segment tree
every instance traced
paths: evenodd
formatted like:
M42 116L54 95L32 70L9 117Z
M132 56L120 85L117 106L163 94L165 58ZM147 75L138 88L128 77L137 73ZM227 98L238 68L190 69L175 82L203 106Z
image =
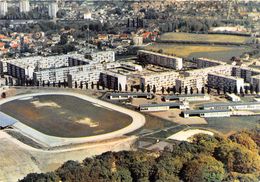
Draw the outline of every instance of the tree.
M203 86L201 89L201 93L204 94L205 94L205 88Z
M122 92L122 86L123 85L119 84L119 91Z
M253 94L254 92L254 88L252 84L250 84L250 93Z
M141 84L141 91L144 92L145 92L145 86L142 82Z
M211 92L211 88L209 86L207 89L207 93L210 94Z
M188 92L188 87L186 85L185 89L185 93L187 96Z
M83 89L83 83L84 82L80 81L80 89Z
M100 85L99 80L96 85L98 91L99 89L100 91Z
M257 84L255 88L255 91L257 95L259 92L259 85Z
M151 91L150 85L148 83L147 88L147 92L150 93Z
M186 163L186 166L184 167L183 174L183 178L185 181L194 182L199 182L197 181L204 182L218 181L220 182L223 180L225 172L224 167L222 163L218 161L214 158L210 156L201 154L196 158Z
M6 94L7 93L3 92L2 91L1 98L6 98Z
M164 94L165 90L165 88L163 86L161 90L162 94Z
M191 86L190 90L190 94L193 94L193 88Z
M240 87L240 94L243 95L244 93L243 87Z
M214 156L217 160L221 161L225 166L226 170L229 172L248 173L252 173L260 170L260 159L257 152L252 151L241 145L231 142L225 142L215 149Z
M166 90L169 95L171 91L170 87L166 87L168 88Z
M172 91L173 89L173 94L176 94L176 87L174 85L173 87Z
M182 89L183 88L179 87L179 91L178 91L180 95L182 93Z
M133 92L134 90L134 88L132 84L130 87L130 91Z

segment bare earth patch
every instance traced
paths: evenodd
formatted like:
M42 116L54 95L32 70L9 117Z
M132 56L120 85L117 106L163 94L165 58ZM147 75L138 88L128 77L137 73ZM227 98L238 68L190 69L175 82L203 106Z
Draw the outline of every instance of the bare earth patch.
M100 126L99 125L99 123L91 119L86 117L86 118L78 120L76 122L81 124L85 124L92 128Z
M171 139L181 141L186 141L190 142L192 137L195 135L200 134L205 134L213 136L214 134L214 133L209 131L198 129L190 129L192 130L181 131L168 137L168 139Z
M45 102L35 101L30 102L37 108L45 107L60 108L61 108L61 106L54 102Z

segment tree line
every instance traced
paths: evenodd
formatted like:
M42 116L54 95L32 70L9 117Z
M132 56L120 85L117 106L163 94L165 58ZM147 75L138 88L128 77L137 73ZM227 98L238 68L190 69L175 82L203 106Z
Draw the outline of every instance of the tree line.
M260 132L259 128L251 131L243 131L235 133L228 137L217 135L211 136L202 134L194 136L191 143L187 142L174 142L171 147L167 147L162 151L149 151L143 150L131 151L109 152L90 158L86 158L83 162L69 161L65 163L54 172L42 173L40 174L34 173L29 174L19 182L27 182L32 181L36 182L45 181L56 182L60 181L75 182L103 182L107 181L124 182L164 182L168 181L175 182L181 181L186 182L218 182L222 181L226 182L231 181L257 182L260 178L260 166L259 145Z

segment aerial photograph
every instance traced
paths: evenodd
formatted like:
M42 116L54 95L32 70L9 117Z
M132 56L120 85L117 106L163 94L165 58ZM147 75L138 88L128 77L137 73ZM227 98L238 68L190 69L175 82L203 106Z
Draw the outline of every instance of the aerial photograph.
M260 182L260 0L0 0L0 182Z

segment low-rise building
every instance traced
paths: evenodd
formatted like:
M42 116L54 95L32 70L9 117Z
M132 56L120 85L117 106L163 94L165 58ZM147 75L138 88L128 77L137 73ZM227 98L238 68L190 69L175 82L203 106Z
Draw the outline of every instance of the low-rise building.
M201 107L206 110L212 110L210 109L217 110L224 109L241 110L260 110L260 102L231 102L227 103L213 103L205 104Z
M126 100L132 98L143 98L150 99L154 98L154 95L150 93L142 93L132 92L130 93L113 93L109 94L108 98L112 100Z
M166 103L150 104L144 104L139 106L139 110L142 112L150 112L161 111L165 111L176 108L181 109L185 109L189 108L189 104L186 102L168 102Z
M222 109L220 110L188 110L182 111L181 115L185 118L187 118L196 116L205 118L214 117L230 117L232 115L232 111L228 109Z
M179 94L180 95L171 95L163 96L162 100L166 102L175 101L173 100L183 101L192 102L201 101L205 101L210 100L210 99L209 95L205 94L187 94L183 95Z
M227 99L233 102L240 102L241 100L241 98L233 93L232 94L228 93L227 92L226 97Z

